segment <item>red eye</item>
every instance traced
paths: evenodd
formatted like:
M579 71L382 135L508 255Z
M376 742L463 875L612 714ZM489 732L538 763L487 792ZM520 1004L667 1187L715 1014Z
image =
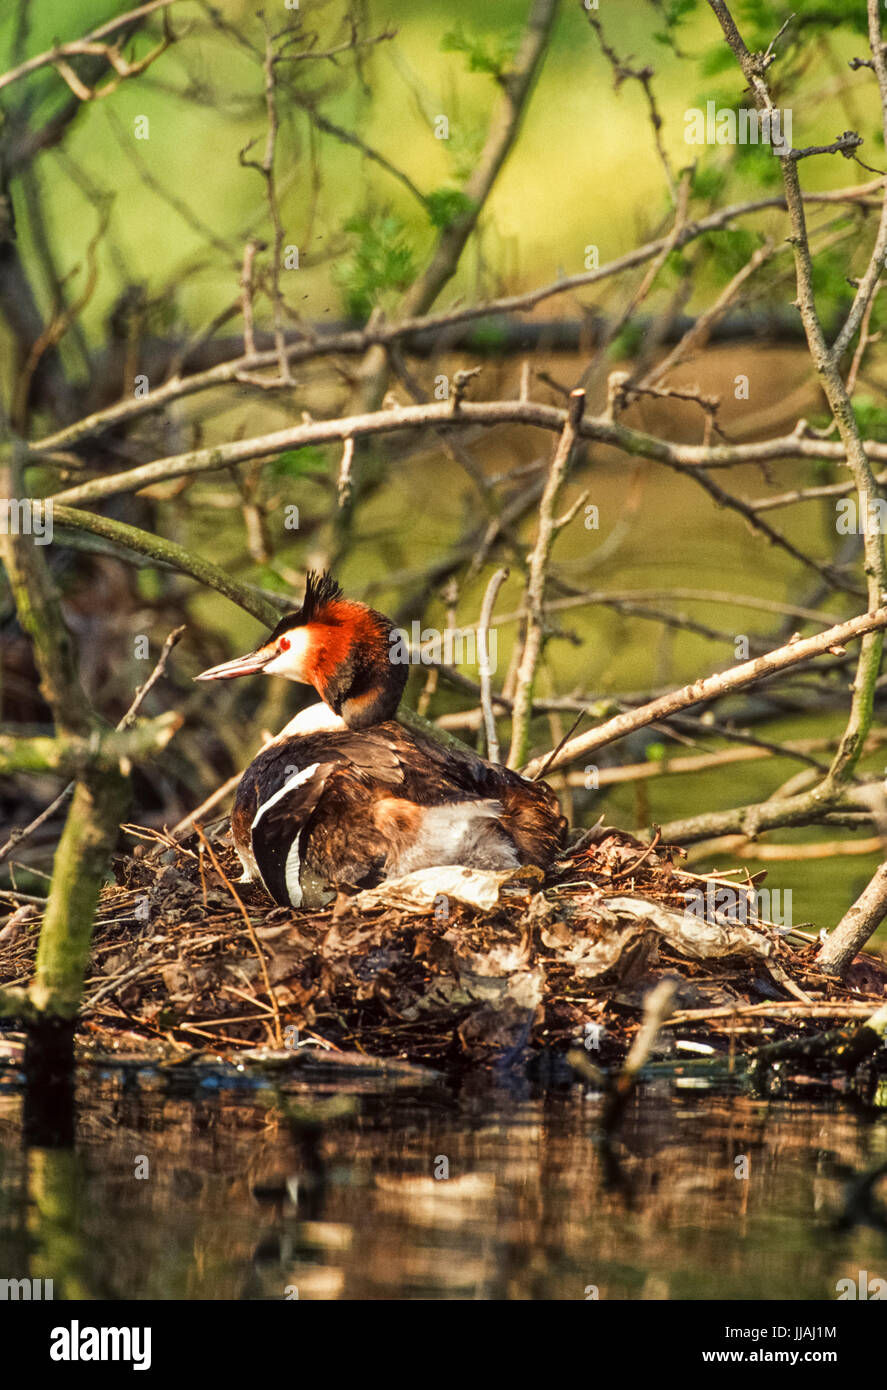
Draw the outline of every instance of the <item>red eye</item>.
M278 649L282 652L288 651L291 645L289 637L281 637L278 642Z

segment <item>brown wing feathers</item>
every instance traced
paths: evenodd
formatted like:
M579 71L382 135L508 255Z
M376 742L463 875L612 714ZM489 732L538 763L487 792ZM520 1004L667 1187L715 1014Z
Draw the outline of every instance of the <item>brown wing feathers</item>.
M302 864L331 881L360 884L379 880L386 864L398 861L410 837L419 831L424 809L471 801L499 802L498 824L515 846L519 862L548 867L561 843L566 826L552 791L542 783L529 783L515 773L409 733L392 720L363 731L332 731L274 742L259 754L239 786L231 821L237 845L250 847L263 881L278 902L294 902L292 878Z

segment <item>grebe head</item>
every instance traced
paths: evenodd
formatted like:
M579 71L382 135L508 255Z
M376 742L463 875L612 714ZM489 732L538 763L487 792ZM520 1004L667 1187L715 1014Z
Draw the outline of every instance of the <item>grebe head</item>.
M269 636L255 651L202 672L196 680L227 679L261 672L312 685L324 701L351 728L360 729L394 717L409 673L406 663L391 660L397 648L393 626L385 616L365 605L345 599L339 586L329 573L308 573L303 607L281 620Z

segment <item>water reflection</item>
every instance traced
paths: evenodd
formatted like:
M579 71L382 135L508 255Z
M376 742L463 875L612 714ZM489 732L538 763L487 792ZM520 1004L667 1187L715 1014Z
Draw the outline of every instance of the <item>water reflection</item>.
M18 1092L0 1093L0 1277L54 1278L54 1297L210 1299L454 1298L459 1299L832 1299L839 1278L887 1274L887 1116L834 1103L797 1103L680 1091L661 1081L646 1087L632 1105L609 1155L594 1138L601 1103L575 1086L534 1094L477 1084L460 1092L441 1083L397 1092L290 1087L285 1096L217 1083L188 1094L173 1092L157 1074L145 1071L82 1079L77 1144L73 1151L26 1150L22 1143L22 1102ZM316 1106L332 1098L339 1116L317 1113Z

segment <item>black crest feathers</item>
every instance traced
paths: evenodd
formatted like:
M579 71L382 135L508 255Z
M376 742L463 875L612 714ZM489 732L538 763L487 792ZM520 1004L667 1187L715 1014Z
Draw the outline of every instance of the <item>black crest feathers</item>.
M302 607L297 612L284 616L266 640L272 641L287 631L314 621L327 605L343 598L343 591L332 575L325 571L321 573L311 571L307 574L305 595Z
M326 571L321 573L310 571L307 575L305 596L301 611L301 618L304 623L311 622L326 605L343 598L343 592L340 586L330 573Z

